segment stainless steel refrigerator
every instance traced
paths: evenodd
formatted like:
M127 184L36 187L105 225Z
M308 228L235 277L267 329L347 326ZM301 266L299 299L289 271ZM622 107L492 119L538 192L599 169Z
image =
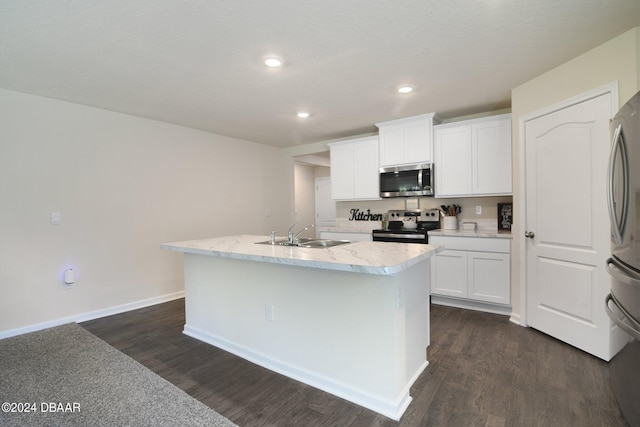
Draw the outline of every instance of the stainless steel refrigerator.
M611 257L607 261L607 270L612 277L610 294L606 297L605 304L607 313L614 323L629 335L631 341L610 361L610 375L611 385L621 410L631 426L640 426L640 91L624 105L611 122L612 146L609 162L608 185L608 201L611 224Z

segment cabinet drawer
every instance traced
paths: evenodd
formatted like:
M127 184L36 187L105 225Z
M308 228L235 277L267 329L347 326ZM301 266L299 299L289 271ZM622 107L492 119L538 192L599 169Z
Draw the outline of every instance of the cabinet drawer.
M438 236L429 236L429 243L438 246L444 246L445 249L454 250L506 253L510 252L510 239L494 238L464 237Z

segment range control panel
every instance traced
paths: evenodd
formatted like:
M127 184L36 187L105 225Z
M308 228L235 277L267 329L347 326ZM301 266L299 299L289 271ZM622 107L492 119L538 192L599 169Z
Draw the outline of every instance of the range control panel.
M389 221L412 221L419 222L417 221L430 222L440 222L440 211L437 209L428 209L426 210L416 209L414 210L390 210L388 213L388 217Z

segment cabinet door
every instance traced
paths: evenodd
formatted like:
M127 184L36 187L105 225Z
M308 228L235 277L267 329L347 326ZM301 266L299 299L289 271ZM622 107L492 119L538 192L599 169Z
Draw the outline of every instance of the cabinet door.
M501 304L510 304L509 273L509 254L498 253L468 252L468 272L469 298L482 301Z
M379 132L380 156L380 166L390 166L404 163L404 128L402 124L397 124L393 125L387 125L380 127Z
M330 147L331 188L332 198L336 200L348 200L354 198L354 165L355 157L353 144L343 144Z
M431 120L417 120L405 124L404 133L405 147L405 162L410 163L415 163L432 162L432 129Z
M467 253L463 251L443 250L434 257L432 281L431 286L431 293L435 295L451 296L461 298L468 298L467 277Z
M473 194L512 194L511 122L511 118L496 120L475 124L472 127L473 186Z
M379 183L378 138L373 139L355 144L353 170L354 168L354 197L358 199L380 199Z
M435 136L435 142L436 160L435 164L436 178L435 182L436 192L436 197L444 197L451 196L468 195L472 193L472 173L471 126L461 126L459 127L451 127L436 129Z

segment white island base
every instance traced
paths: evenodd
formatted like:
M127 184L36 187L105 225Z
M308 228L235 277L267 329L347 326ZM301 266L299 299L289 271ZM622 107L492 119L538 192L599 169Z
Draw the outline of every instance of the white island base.
M426 349L429 343L429 316L428 293L429 257L392 274L372 274L284 264L273 260L264 262L185 252L185 295L186 317L185 334L225 350L264 367L335 395L396 420L400 418L410 402L410 387L427 366ZM276 248L288 251L300 251L300 248ZM302 249L307 253L324 249ZM167 245L167 249L180 250Z

